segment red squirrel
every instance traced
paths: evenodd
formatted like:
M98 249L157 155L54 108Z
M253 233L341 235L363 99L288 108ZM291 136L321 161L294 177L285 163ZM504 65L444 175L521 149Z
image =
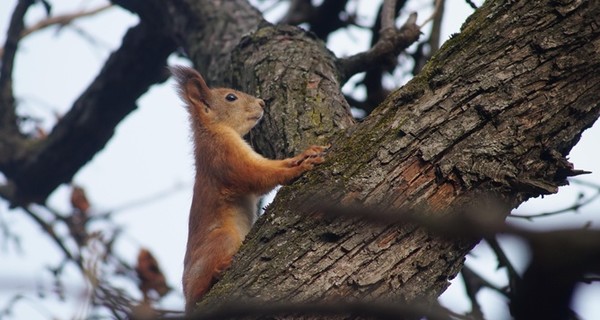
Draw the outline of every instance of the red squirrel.
M186 303L186 314L192 312L195 305L219 278L221 273L228 268L232 260L257 217L257 203L260 196L268 192L278 185L288 183L313 167L324 162L324 153L328 146L311 146L298 156L281 160L270 160L256 153L243 138L262 118L265 105L263 100L235 90L226 88L209 88L201 75L192 68L178 66L169 68L176 80L179 96L186 104L189 112L193 135L196 174L190 215L187 247L184 261L183 286Z

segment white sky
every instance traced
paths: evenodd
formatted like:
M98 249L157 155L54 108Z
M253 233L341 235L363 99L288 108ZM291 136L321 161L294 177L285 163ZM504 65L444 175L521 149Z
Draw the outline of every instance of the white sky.
M156 199L145 204L127 207L117 212L116 221L123 228L125 236L118 242L118 252L133 263L140 247L149 247L161 264L169 283L178 290L165 298L162 307L179 309L183 306L180 281L187 228L187 216L191 199L193 172L187 117L169 81L165 85L155 86L139 100L139 109L126 118L117 128L115 136L99 154L75 176L74 181L85 188L96 213L119 208L141 199ZM90 35L94 42L90 42L72 27L59 31L52 28L31 35L21 42L14 73L15 93L19 101L19 113L44 118L43 126L49 130L55 122L55 114L64 114L96 75L109 53L120 45L121 38L127 28L137 23L138 18L117 7L98 15L77 21L75 25ZM62 256L40 230L19 211L9 211L5 204L0 204L0 220L9 225L12 232L21 236L21 251L0 237L0 311L14 294L23 293L30 297L15 307L12 319L68 319L83 314L82 299L74 299L84 288L82 279L74 268L68 269L67 302L60 302L51 295L44 299L37 298L35 290L51 288L50 276L44 267L56 265ZM598 172L600 155L597 146L600 128L596 127L586 132L569 157L577 168ZM530 226L551 228L558 226L580 227L590 220L595 228L600 222L597 213L600 203L596 202L578 214L541 219L533 223L512 219L508 221ZM339 55L347 55L365 49L367 38L363 30L357 28L334 35L329 48ZM523 212L538 212L567 206L573 203L580 188L565 187L556 195L524 204L519 210ZM489 249L481 244L468 259L467 265L501 283L504 271L495 272L496 262ZM463 0L447 0L442 39L459 30L460 24L472 11ZM593 302L600 298L600 285L583 285L578 294L585 297L576 301L574 307L586 320L600 316L600 307ZM470 307L464 298L462 283L458 282L445 293L441 301L459 312ZM489 292L481 292L486 298L485 311L488 319L507 319L505 303ZM52 1L54 13L70 12L78 8L91 8L105 2L96 0L63 1ZM518 240L506 239L503 243L512 259L522 269L527 256ZM68 209L69 189L61 186L50 198L48 205L65 213ZM0 7L0 40L3 44L8 20L17 0L7 0ZM369 24L379 2L362 0L357 3L365 24ZM34 5L26 17L27 25L45 17L42 5ZM421 21L430 14L426 5L413 1L412 9L418 10ZM595 173L580 179L600 183L600 176ZM276 15L282 8L274 8L270 15ZM172 58L170 64L186 62ZM175 189L166 197L157 197ZM586 190L588 196L594 190Z

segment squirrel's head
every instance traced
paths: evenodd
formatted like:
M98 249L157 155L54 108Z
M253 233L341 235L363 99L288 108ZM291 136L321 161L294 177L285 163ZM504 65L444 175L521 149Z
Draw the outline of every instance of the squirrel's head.
M232 128L242 136L248 133L259 121L263 116L265 104L263 100L233 89L223 88L209 88L200 74L192 68L180 66L169 68L177 82L178 92L180 96L187 104L195 125L201 125L207 127L213 125L225 125Z

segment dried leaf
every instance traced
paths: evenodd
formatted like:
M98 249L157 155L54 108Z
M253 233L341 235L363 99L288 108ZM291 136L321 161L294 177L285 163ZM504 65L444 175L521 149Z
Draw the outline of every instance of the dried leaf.
M139 279L140 279L140 283L139 287L143 294L146 301L149 296L149 292L152 290L156 292L161 298L171 290L166 283L164 275L160 269L158 263L151 253L146 249L141 249L138 255L137 265L135 269Z
M85 193L85 190L79 186L73 185L72 188L71 199L71 204L74 209L77 209L83 213L87 213L90 207L90 204Z

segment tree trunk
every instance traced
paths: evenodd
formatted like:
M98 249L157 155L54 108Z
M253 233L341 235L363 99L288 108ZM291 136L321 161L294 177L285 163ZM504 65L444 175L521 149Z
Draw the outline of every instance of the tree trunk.
M232 60L233 83L267 100L269 115L253 135L255 145L267 155L280 157L291 154L307 144L333 142L333 148L326 163L282 191L251 232L231 268L202 302L203 306L242 297L284 301L304 301L342 296L356 298L396 297L408 300L437 297L461 268L466 254L479 240L445 239L431 235L419 226L377 225L354 219L324 218L316 204L372 206L383 209L421 208L428 211L440 211L461 206L483 195L502 200L504 214L528 198L556 192L575 171L565 158L584 130L593 124L599 114L600 68L599 7L583 1L489 1L464 24L461 34L453 37L415 79L394 93L363 122L353 125L339 89L335 58L314 37L288 27L265 27L242 40ZM211 71L213 67L200 58L194 60L198 69ZM192 57L201 56L192 51L205 46L183 42ZM193 34L204 30L187 30L187 39L200 39Z

